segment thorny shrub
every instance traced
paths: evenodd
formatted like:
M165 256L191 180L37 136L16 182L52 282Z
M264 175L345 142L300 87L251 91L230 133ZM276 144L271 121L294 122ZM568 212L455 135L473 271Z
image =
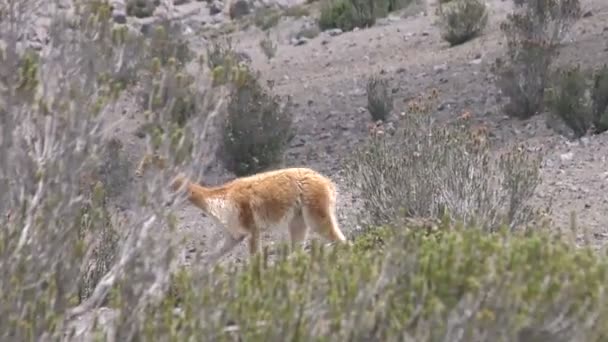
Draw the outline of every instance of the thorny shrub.
M429 95L412 101L400 121L394 135L372 136L369 141L356 151L346 164L347 179L352 187L360 194L364 207L360 219L364 226L397 223L409 217L441 217L445 215L467 222L477 222L482 226L492 230L504 223L512 227L524 225L535 217L533 209L528 202L540 181L539 170L541 157L527 153L522 147L515 147L509 152L496 158L487 141L480 139L465 125L440 125L435 123L430 113L437 95L434 91Z
M479 35L487 25L488 17L487 5L484 0L454 0L444 4L440 4L438 8L439 12L439 21L442 38L448 42L453 46L464 43Z
M538 340L601 341L607 337L608 301L604 288L608 276L606 259L590 248L577 248L566 236L552 235L545 229L536 229L526 234L501 232L490 235L475 227L464 227L444 220L433 233L412 226L402 229L375 229L359 237L352 248L326 248L313 242L310 252L287 256L285 247L273 261L264 254L241 267L217 268L213 272L185 271L174 278L172 287L179 296L167 296L162 304L148 311L144 339L276 341L280 340L377 341L534 341Z
M580 0L536 0L530 1L514 0L515 7L512 13L508 14L506 21L501 24L501 29L506 36L507 44L507 54L505 60L497 60L493 70L497 75L497 86L510 101L503 108L508 115L521 118L528 118L541 112L544 101L544 96L550 74L550 67L559 50L559 45L574 23L581 16Z
M275 56L277 51L277 44L268 36L270 35L266 35L266 37L260 40L259 44L260 48L268 60L272 60Z
M376 121L380 120L385 121L392 111L394 106L391 91L387 80L379 77L380 76L372 76L368 79L367 88L367 95L368 103L367 108L373 120Z
M562 120L572 131L577 139L591 132L600 133L608 129L608 67L605 66L599 69L589 78L586 72L582 71L579 66L557 70L551 87L548 91L547 98L548 107L552 115Z
M227 115L224 128L224 155L226 163L229 169L239 176L255 173L281 162L284 152L293 136L292 124L293 116L289 103L282 103L279 97L272 94L272 89L267 89L260 84L258 73L244 66L237 78L231 81L232 89L227 107Z
M167 290L175 261L172 207L166 205L178 197L165 186L175 170L170 168L129 186L129 190L137 194L139 200L130 202L129 213L119 227L104 189L113 185L102 177L91 184L84 179L90 170L96 170L106 151L119 146L104 143L105 133L114 129L107 119L109 113L122 110L116 105L126 84L136 84L146 67L144 61L154 50L148 38L127 34L125 26L115 26L111 17L111 8L107 1L89 1L77 4L68 16L59 8L51 9L52 20L48 44L39 52L23 49L27 42L21 41L38 21L38 11L46 1L38 0L11 1L2 10L6 15L0 25L1 48L0 79L0 198L0 314L0 340L57 340L90 334L99 306L108 304L116 315L115 328L120 340L130 340L140 333L143 324L141 313ZM193 118L189 127L180 130L166 129L147 140L147 149L153 144L162 154L172 156L171 165L180 164L185 173L193 173L188 164L193 160L208 161L206 135L217 112ZM211 101L209 73L202 68L194 74L200 77L197 101ZM156 109L158 122L170 122L171 100L166 107ZM188 158L177 159L186 148ZM158 78L169 72L162 66Z

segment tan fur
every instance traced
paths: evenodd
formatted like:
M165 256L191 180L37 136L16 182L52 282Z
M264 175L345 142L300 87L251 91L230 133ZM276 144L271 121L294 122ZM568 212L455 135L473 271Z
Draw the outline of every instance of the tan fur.
M224 245L214 257L221 257L249 235L249 248L251 256L259 251L259 238L261 230L279 227L288 229L293 249L300 244L306 237L309 228L330 241L348 243L339 227L335 216L336 190L331 180L315 171L307 168L288 168L258 174L237 179L217 187L207 187L191 182L182 175L175 177L171 183L171 187L174 191L183 187L187 190L188 200L221 225L227 233Z

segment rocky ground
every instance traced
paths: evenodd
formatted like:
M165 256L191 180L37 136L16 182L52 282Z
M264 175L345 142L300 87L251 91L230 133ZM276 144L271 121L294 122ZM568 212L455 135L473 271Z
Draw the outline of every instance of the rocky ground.
M489 67L504 52L499 24L511 8L511 1L489 0L490 12L489 24L482 36L460 46L450 47L440 38L434 15L435 6L434 0L425 6L419 5L383 19L374 27L346 33L325 32L311 39L296 39L296 34L311 24L310 17L284 18L269 33L278 45L276 57L269 62L257 44L264 34L254 26L241 30L222 13L210 14L210 6L205 2L191 1L170 10L189 26L193 49L203 49L205 42L204 33L232 26L235 45L251 57L253 66L268 80L274 80L274 90L281 95L291 95L297 106L295 110L297 135L288 151L286 165L302 165L312 167L333 177L340 187L339 212L340 223L347 234L354 229L353 216L356 210L353 197L344 184L340 165L349 152L366 136L370 117L364 108L366 104L365 83L369 75L382 72L389 77L395 98L396 114L407 100L429 89L438 88L441 100L436 115L440 120L453 120L465 110L471 111L473 120L488 127L493 141L498 147L515 142L524 142L541 149L547 154L542 169L543 183L538 189L536 201L540 204L551 201L553 210L551 215L557 225L568 227L574 212L579 225L587 227L599 245L608 239L608 162L608 133L571 142L547 127L543 116L524 121L507 118L500 110L501 99ZM576 62L586 66L596 66L608 60L608 3L602 0L582 0L584 15L565 42L558 64ZM197 209L186 205L179 212L181 228L188 240L188 251L202 251L217 245L218 228L203 218ZM143 142L133 134L141 119L134 105L126 103L121 117L126 120L114 133L126 145L133 163L137 163ZM217 172L208 176L208 183L215 184L233 178L228 172ZM245 244L236 248L228 259L242 259L246 254ZM265 234L263 243L270 243L287 235L280 233ZM128 17L129 24L153 19L140 20ZM218 9L224 5L212 2ZM317 4L312 4L313 15Z

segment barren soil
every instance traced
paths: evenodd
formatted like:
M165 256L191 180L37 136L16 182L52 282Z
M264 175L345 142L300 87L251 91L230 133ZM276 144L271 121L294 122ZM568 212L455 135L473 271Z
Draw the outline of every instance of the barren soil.
M238 48L251 56L253 65L266 79L275 81L274 90L281 95L291 95L297 106L294 110L297 135L288 151L286 166L296 165L312 167L334 178L340 189L338 209L341 227L347 235L356 229L353 219L356 209L353 196L344 184L340 171L342 161L366 135L370 117L364 108L366 104L365 83L369 75L382 71L389 76L396 101L396 114L404 102L422 92L435 88L439 89L441 102L435 115L442 120L453 120L466 109L473 114L472 119L488 127L497 148L514 142L525 143L547 153L542 168L543 184L539 187L536 200L540 205L552 201L552 217L557 226L568 227L574 211L579 226L587 227L598 245L608 240L608 162L608 133L571 142L547 127L543 115L526 121L507 118L500 110L501 101L490 71L491 63L503 54L502 35L498 26L510 9L511 1L488 0L491 12L488 26L481 37L451 49L440 37L435 22L435 4L430 2L425 15L417 9L383 19L374 27L332 36L324 33L299 46L292 45L289 38L307 19L284 18L271 32L271 37L277 37L278 49L276 57L268 62L257 44L263 33L254 27L234 34ZM581 19L565 42L558 64L575 62L587 66L596 66L607 61L608 29L608 2L601 0L582 0L584 11L592 14ZM188 253L216 248L220 229L203 217L198 209L185 205L179 213L181 229L187 238ZM142 120L134 105L126 103L124 113L117 113L126 120L113 132L127 147L132 164L139 160L143 142L132 133ZM210 184L216 184L235 177L218 167L205 181ZM285 232L268 232L262 236L264 245L287 237ZM246 246L242 243L224 260L242 260L246 255ZM195 12L184 20L196 30L203 15ZM205 42L200 35L192 34L192 46L200 50ZM203 6L200 1L187 6ZM128 202L124 198L116 204Z

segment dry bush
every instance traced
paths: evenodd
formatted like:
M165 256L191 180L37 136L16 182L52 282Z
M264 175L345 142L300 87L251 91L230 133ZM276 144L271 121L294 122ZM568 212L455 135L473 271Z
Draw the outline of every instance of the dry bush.
M254 25L264 31L268 31L271 28L276 26L280 20L282 14L280 10L276 8L272 7L265 7L256 9L253 15L253 21Z
M454 0L444 4L440 4L438 8L439 12L439 19L441 34L442 38L448 42L453 46L464 43L479 35L487 25L488 17L487 4L482 0Z
M546 98L550 112L553 116L563 121L572 131L577 139L591 132L598 133L605 132L608 128L608 68L605 66L599 69L590 77L578 66L557 70L553 81Z
M260 84L259 75L246 67L242 67L237 77L232 83L232 90L227 107L227 115L224 129L224 153L226 163L229 169L239 176L255 173L281 163L285 150L293 136L292 124L293 116L289 103L282 103L278 96L271 94L272 89L267 89Z
M10 1L2 10L6 18L0 24L1 50L0 77L0 186L4 190L0 192L0 288L0 317L0 340L59 340L63 338L90 338L95 316L101 305L112 305L106 311L118 318L113 325L117 340L130 340L141 332L143 325L142 314L147 306L163 297L175 263L175 243L171 229L174 225L171 202L179 198L165 186L179 164L186 173L193 173L187 164L194 160L208 162L209 150L206 135L217 112L192 118L187 129L169 129L148 138L145 145L169 156L170 167L132 185L138 200L130 203L129 215L119 226L109 209L103 176L89 193L84 179L90 170L96 170L101 159L117 145L104 143L104 133L120 122L107 122L107 114L122 110L115 105L127 83L138 83L142 74L154 73L153 82L162 82L173 70L167 67L154 71L143 61L154 49L149 38L129 34L123 26L114 26L109 5L106 1L89 1L76 7L69 15L57 8L51 8L52 21L48 44L39 52L23 49L25 42L21 41L37 22L42 0ZM210 101L210 75L204 68L196 71L198 90L197 102ZM156 109L156 120L161 124L171 122L172 100L166 106Z
M385 121L393 109L393 100L388 81L377 76L373 76L368 79L367 88L367 95L368 103L367 108L373 120L376 121L380 120Z
M509 100L504 109L508 115L521 118L528 118L539 113L542 109L545 91L549 77L551 64L558 53L561 42L581 13L579 0L536 0L532 1L514 0L515 7L513 12L508 15L506 21L501 24L501 29L506 36L507 44L507 54L505 60L497 60L494 72L498 75L497 86Z
M540 158L528 154L518 147L496 159L487 141L476 140L466 126L440 126L435 124L429 112L434 108L431 94L431 100L421 98L411 103L408 111L399 123L394 136L374 136L361 148L356 151L346 166L350 184L360 195L364 205L361 220L364 225L377 225L398 223L409 217L441 217L445 215L467 222L477 221L483 228L494 229L503 223L513 227L525 224L533 217L533 211L528 202L540 180L539 169Z
M272 60L275 56L277 51L277 44L267 35L266 37L260 40L259 44L260 48L268 60Z

